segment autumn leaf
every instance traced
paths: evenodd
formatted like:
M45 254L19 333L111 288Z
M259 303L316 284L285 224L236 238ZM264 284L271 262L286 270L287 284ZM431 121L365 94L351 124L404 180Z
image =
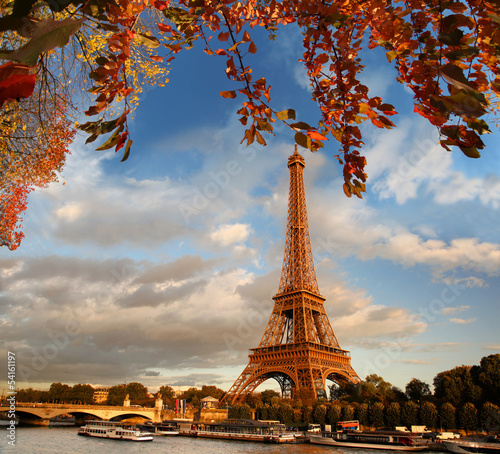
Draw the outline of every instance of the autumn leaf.
M11 63L8 63L0 66L0 107L2 107L5 102L11 100L17 100L23 98L28 98L33 93L36 81L36 74L29 74L29 68Z
M64 47L68 42L70 35L74 34L80 27L84 20L80 19L77 20L69 18L61 21L50 19L44 19L34 24L31 39L27 44L16 50L0 51L0 59L16 60L30 66L35 66L40 55L56 47Z
M220 94L222 97L227 98L236 98L237 96L236 92L234 91L221 91Z
M276 113L276 117L280 120L288 120L290 119L295 120L296 116L295 110L293 109L285 109L287 110L283 110Z

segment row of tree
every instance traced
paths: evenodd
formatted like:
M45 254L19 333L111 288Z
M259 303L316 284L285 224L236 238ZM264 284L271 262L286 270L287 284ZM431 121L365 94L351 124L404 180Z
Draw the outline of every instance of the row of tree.
M157 393L153 394L149 393L147 387L140 383L136 382L131 382L112 386L108 390L107 400L101 403L103 405L122 405L127 395L128 395L132 405L140 405L146 407L154 407L156 398L161 397L164 403L167 407L174 408L176 399L184 399L197 409L200 404L200 400L206 397L213 397L220 400L226 392L215 386L204 386L200 389L193 387L179 394L170 386L166 385L160 387ZM94 404L94 394L97 390L89 384L78 384L71 386L59 382L52 383L48 391L36 390L32 388L21 389L17 390L16 401L21 402L64 403L85 404L89 405ZM273 395L278 393L272 391Z
M289 402L274 398L272 403L259 406L254 410L246 403L233 405L229 410L229 418L251 418L253 410L257 419L268 420L279 420L288 425L304 426L311 423L336 425L337 421L358 420L362 426L374 428L388 428L393 429L397 426L425 425L428 429L476 431L480 429L489 431L500 430L500 412L498 406L488 402L484 403L481 408L476 408L475 404L469 402L458 408L447 402L438 407L433 402L424 401L419 404L412 401L407 401L402 404L398 402L392 402L387 405L381 402L371 403L324 402L318 401L314 406L304 405L299 408L294 408Z

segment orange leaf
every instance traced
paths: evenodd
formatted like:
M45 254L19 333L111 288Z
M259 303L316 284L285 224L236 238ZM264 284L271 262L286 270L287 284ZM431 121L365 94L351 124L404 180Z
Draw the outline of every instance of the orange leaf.
M227 98L236 98L237 96L236 92L234 91L221 91L220 94L222 97Z
M327 138L318 132L313 130L314 131L307 131L307 134L311 139L316 140L328 140Z

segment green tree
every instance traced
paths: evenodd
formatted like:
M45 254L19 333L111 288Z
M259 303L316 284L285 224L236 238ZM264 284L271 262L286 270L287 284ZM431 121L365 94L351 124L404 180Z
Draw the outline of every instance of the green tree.
M419 407L415 402L411 401L406 401L408 402L403 403L401 411L401 418L402 424L408 427L408 428L412 425L418 425L418 413Z
M462 405L466 402L477 402L481 397L481 387L475 381L471 372L471 366L460 366L451 370L439 373L434 379L435 397L444 402L449 402L456 407Z
M268 415L269 420L275 420L273 421L279 420L279 413L280 405L278 402L274 402L269 406Z
M420 404L420 422L428 428L436 428L437 426L438 415L438 411L433 402L425 401Z
M401 408L399 402L391 402L386 408L385 415L386 425L390 428L394 428L401 425Z
M457 427L456 420L456 409L450 402L446 402L441 406L439 416L441 427L447 430L453 429Z
M342 408L342 420L347 421L353 420L354 418L355 410L353 406L351 405L344 405Z
M383 427L385 423L384 420L384 404L381 402L376 402L370 406L369 410L369 414L370 426L378 428Z
M244 404L235 404L230 407L228 411L228 418L233 419L250 419L251 417L251 410L248 404L242 403Z
M263 405L262 399L260 393L250 393L245 396L244 401L246 403L252 408L257 408Z
M263 420L269 420L269 405L267 404L261 404L258 408L257 406L258 415L258 419Z
M314 406L313 415L313 421L317 424L319 424L324 425L326 421L326 417L327 409L326 405L322 404L318 404Z
M500 410L498 406L493 404L489 402L485 402L482 407L481 412L481 427L489 432L492 431L500 431Z
M70 386L66 384L62 384L60 381L56 383L52 383L49 390L49 401L56 403L67 403L71 402L71 392L72 390Z
M357 411L357 418L359 421L360 425L364 426L368 426L369 424L369 405L366 403L362 403L358 406Z
M392 397L392 391L393 387L391 383L387 382L381 377L375 374L371 374L366 377L364 381L360 381L357 385L359 397L363 401L367 400L371 402L380 401L386 401Z
M199 398L201 390L195 387L191 387L187 390L183 391L183 393L178 397L181 399L185 399L187 403L192 403L193 399L196 397L199 403Z
M86 404L88 405L93 404L94 389L91 385L87 384L77 384L72 387L71 394L71 401L78 403Z
M431 396L430 386L426 383L422 381L415 378L411 378L413 379L406 385L405 389L405 393L408 399L418 402L426 397Z
M313 422L313 408L310 406L305 405L305 406L302 407L301 412L302 416L301 417L303 423L308 424Z
M120 385L110 386L107 399L107 405L118 406L123 405L127 392L125 383L124 385Z
M336 426L337 422L342 420L341 419L342 407L339 405L335 404L328 406L326 420L328 424L330 424L334 429Z
M500 354L494 354L481 358L478 376L479 385L483 388L484 398L496 405L500 405Z
M173 387L166 385L164 385L159 388L158 393L159 397L160 397L165 400L168 400L173 401L175 398L175 391Z
M265 404L271 404L272 398L277 397L279 398L280 396L281 395L277 392L273 390L265 390L260 393L261 401Z
M221 389L217 387L212 385L208 386L207 385L203 385L201 389L200 394L198 397L201 399L207 397L211 397L215 398L219 400L224 396L225 392Z
M463 405L459 412L459 419L461 428L465 429L466 433L470 431L476 430L478 425L478 416L476 407L472 403L468 402Z
M293 421L294 423L294 412L292 406L287 403L283 402L279 405L278 414L278 420L280 420L283 424L290 425Z
M126 387L126 394L129 394L129 396L131 403L136 403L148 399L148 390L143 384L136 382L129 382Z

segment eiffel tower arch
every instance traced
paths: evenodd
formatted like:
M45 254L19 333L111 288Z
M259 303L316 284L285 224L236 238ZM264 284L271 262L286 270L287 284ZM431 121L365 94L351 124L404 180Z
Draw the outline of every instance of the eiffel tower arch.
M222 400L228 404L240 402L261 384L271 378L277 380L280 385L283 397L291 398L308 397L318 398L327 397L325 380L358 382L359 378L350 363L350 352L341 348L335 335L324 307L325 298L320 295L315 271L309 232L303 174L305 165L304 158L296 151L288 160L290 175L287 228L284 257L278 293L273 297L274 307L263 336L258 347L250 350L248 364Z

